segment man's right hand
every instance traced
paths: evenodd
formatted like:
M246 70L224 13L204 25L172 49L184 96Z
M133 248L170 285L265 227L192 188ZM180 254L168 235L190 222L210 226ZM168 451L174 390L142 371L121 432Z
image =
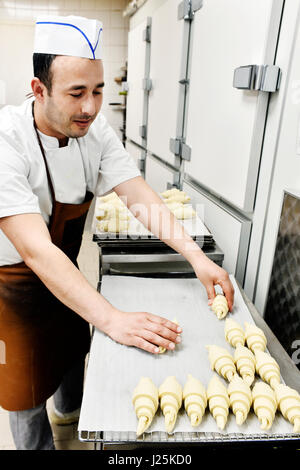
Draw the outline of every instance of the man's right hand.
M164 318L145 312L124 312L119 310L115 310L103 331L116 341L127 346L134 346L151 353L156 354L159 352L159 346L171 350L175 349L175 344L180 343L181 339L180 334L182 330L177 324Z

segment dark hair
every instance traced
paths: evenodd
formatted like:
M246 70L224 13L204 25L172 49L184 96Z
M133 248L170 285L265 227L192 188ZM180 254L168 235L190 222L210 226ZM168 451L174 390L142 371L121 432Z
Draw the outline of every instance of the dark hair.
M56 55L47 54L39 53L33 53L33 68L34 76L40 79L40 80L46 87L48 91L49 95L51 95L52 87L52 81L53 75L51 71L51 65L53 61L56 57Z

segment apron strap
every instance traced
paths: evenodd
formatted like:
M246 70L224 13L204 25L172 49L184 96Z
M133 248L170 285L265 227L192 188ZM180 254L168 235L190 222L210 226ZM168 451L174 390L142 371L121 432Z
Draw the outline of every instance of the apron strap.
M34 116L34 102L32 102L32 108L33 122L37 137L39 145L43 158L45 165L47 177L53 204L54 204L55 200L55 193L51 177L47 161L44 149L38 132Z

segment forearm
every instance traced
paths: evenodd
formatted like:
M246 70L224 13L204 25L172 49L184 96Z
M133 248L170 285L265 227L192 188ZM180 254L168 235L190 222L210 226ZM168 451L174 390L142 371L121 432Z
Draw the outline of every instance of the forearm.
M88 283L82 274L62 251L52 243L49 232L40 214L21 214L0 219L0 228L15 247L24 261L41 280L52 293L63 303L87 321L116 341L131 346L135 346L152 353L158 353L158 346L170 349L174 348L175 342L179 341L178 332L178 325L166 319L147 312L127 312L114 307Z
M229 309L232 311L234 295L234 290L228 274L225 270L217 265L207 257L197 244L192 239L183 227L165 205L160 198L144 180L142 177L136 177L117 186L114 189L119 196L124 196L127 205L133 213L148 229L153 234L159 238L176 251L184 256L187 261L192 265L196 275L205 287L208 295L209 303L215 298L215 292L214 285L219 284L222 288L224 293L228 301Z
M124 196L127 200L127 205L136 217L150 232L188 260L192 265L196 259L206 258L205 254L184 229L182 225L163 202L160 198L142 178L139 177L122 184L118 186L115 190L119 196ZM134 190L128 191L128 185L135 185Z
M27 255L24 261L35 273L52 293L63 303L87 321L99 329L105 332L109 317L113 314L115 309L108 301L91 286L81 273L63 252L59 249L50 241L43 243L47 246L40 246Z

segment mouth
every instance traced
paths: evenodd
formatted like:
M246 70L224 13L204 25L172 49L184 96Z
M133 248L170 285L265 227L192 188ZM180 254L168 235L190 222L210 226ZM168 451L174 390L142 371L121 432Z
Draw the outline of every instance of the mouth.
M91 124L92 120L93 119L88 119L90 120L76 120L72 121L79 127L82 128L86 128Z

